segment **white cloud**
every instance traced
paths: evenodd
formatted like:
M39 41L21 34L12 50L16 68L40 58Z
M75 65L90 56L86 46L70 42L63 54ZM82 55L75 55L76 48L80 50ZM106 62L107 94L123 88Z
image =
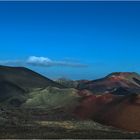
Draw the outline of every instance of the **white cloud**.
M52 60L46 57L42 57L30 56L27 60L26 62L29 64L34 65L46 66L50 66L52 62Z
M71 67L87 67L87 64L83 64L79 62L70 61L62 60L64 61L54 60L49 59L51 58L45 57L39 57L35 56L31 56L26 60L4 60L0 61L1 66L2 65L6 65L19 66L23 66L30 65L44 67L56 66Z

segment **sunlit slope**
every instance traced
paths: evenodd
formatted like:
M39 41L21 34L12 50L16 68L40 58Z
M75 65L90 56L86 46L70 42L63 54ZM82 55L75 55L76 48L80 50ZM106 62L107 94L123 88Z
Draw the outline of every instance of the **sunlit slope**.
M46 88L42 90L37 90L33 92L29 93L29 96L27 100L23 105L23 107L38 108L54 109L57 108L70 108L74 107L78 104L79 100L82 97L77 94L77 90L72 88L66 89L61 89L54 87L50 87Z
M94 94L98 94L111 93L119 95L126 95L132 93L139 93L140 91L140 75L136 73L132 72L115 72L117 73L112 73L103 78L91 81L83 82L78 85L78 89L80 90L85 89L92 91Z

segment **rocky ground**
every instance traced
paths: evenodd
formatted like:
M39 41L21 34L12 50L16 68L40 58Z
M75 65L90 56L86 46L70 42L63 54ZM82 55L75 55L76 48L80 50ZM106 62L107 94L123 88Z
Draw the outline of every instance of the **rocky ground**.
M0 113L1 115L0 120L0 138L3 139L12 139L12 138L16 139L25 138L25 139L30 138L36 138L40 139L47 138L59 138L63 139L68 138L97 138L101 139L108 138L140 138L140 133L133 133L127 132L113 128L114 127L105 126L93 121L89 120L79 120L75 118L72 115L71 117L67 114L61 112L62 116L61 116L59 110L57 113L52 111L52 112L47 114L42 110L34 110L12 109L1 109Z

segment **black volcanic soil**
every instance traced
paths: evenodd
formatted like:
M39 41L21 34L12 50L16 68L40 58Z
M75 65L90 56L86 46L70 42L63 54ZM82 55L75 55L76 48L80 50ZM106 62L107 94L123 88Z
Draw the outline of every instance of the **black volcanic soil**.
M41 75L29 69L22 67L14 67L0 66L0 82L5 81L11 82L12 83L18 86L23 88L24 89L37 88L41 88L49 86L60 87L58 88L62 88L65 87L61 85Z

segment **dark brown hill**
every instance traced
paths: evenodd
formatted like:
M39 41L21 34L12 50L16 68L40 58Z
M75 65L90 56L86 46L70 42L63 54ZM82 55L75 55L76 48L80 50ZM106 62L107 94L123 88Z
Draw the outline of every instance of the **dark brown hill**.
M35 88L44 88L50 86L62 88L65 87L61 85L41 75L31 70L24 67L12 67L4 66L0 66L0 83L2 83L4 81L9 82L23 89L28 91L29 90Z
M10 97L24 95L25 91L25 90L14 84L6 81L2 81L4 82L0 82L0 101L3 101L10 98Z

